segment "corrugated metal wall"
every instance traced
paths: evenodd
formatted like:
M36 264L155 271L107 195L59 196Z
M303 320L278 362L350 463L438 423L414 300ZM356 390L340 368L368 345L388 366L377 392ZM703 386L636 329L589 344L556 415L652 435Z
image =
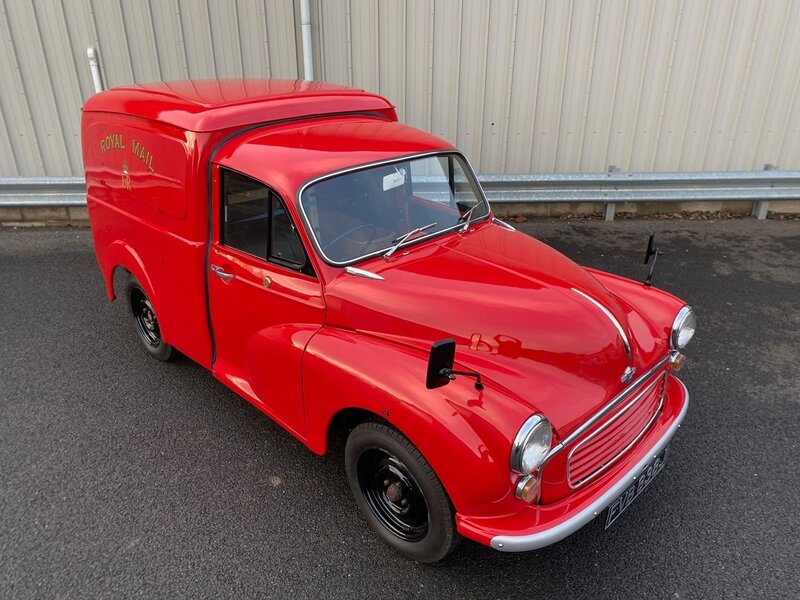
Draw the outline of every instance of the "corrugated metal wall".
M787 169L800 169L800 2L775 0L599 0L549 1L421 0L362 2L358 0L317 0L315 39L321 78L380 91L397 103L402 120L451 140L467 152L477 169L485 173L605 171L612 164L624 171L735 170L761 169L766 162Z
M800 0L312 0L316 78L379 91L397 104L402 120L457 143L482 173L605 171L612 163L623 171L760 170L766 162L784 169L800 169ZM92 90L84 49L90 44L98 45L107 83L213 76L298 76L299 6L290 0L0 0L0 121L0 175L80 175L79 106Z
M79 138L80 106L94 92L85 49L90 45L98 46L105 83L109 86L160 80L212 77L298 77L295 7L291 0L220 1L207 0L0 0L0 176L82 175Z

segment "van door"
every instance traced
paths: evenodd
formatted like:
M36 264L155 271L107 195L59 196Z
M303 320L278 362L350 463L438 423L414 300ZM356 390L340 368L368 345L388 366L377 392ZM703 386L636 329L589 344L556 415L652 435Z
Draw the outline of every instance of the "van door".
M324 303L320 284L313 271L283 200L276 192L264 184L241 174L215 165L218 177L214 230L208 265L210 311L216 352L213 374L303 440L305 436L305 422L302 398L301 362L305 345L323 323Z

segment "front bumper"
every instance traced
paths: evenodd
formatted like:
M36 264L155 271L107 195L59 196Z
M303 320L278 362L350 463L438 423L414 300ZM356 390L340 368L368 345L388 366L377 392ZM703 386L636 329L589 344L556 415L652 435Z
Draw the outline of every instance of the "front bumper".
M492 518L472 519L459 515L457 521L459 531L465 536L490 545L495 549L506 552L526 551L544 547L564 539L591 521L610 505L643 471L654 458L666 447L684 419L689 404L689 394L684 384L673 375L668 380L667 397L660 417L648 433L626 457L609 473L596 482L560 501L546 506L524 506L519 513Z

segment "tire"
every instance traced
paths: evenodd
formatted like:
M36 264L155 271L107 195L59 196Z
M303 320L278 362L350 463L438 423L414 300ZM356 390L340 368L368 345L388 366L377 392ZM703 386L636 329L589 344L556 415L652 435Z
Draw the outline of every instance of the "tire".
M172 357L173 347L165 343L161 337L160 326L151 302L141 285L133 275L129 275L126 285L125 294L127 304L133 318L136 331L138 337L149 354L154 358L161 361L167 361Z
M414 445L398 431L380 422L365 422L354 428L347 439L345 450L345 466L349 483L357 504L370 525L387 545L406 556L421 563L432 563L442 560L454 549L460 539L455 528L454 511L446 492L435 472Z

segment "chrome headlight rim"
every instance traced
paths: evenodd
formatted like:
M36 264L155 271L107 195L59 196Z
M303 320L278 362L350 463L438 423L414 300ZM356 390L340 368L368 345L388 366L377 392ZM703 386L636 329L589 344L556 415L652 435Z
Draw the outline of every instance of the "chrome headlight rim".
M534 414L526 420L518 432L512 445L510 460L510 466L513 471L521 475L529 475L537 471L541 466L550 450L552 442L552 427L548 419L540 414ZM523 466L523 459L526 448L533 439L534 441L534 435L543 435L539 432L544 432L545 437L542 441L542 446L546 448L537 458L535 466L526 471Z
M680 335L687 323L691 322L696 330L696 314L690 306L686 305L680 309L675 318L672 325L670 337L670 348L675 351L679 351L685 349L693 337L694 331L685 343L680 344Z

